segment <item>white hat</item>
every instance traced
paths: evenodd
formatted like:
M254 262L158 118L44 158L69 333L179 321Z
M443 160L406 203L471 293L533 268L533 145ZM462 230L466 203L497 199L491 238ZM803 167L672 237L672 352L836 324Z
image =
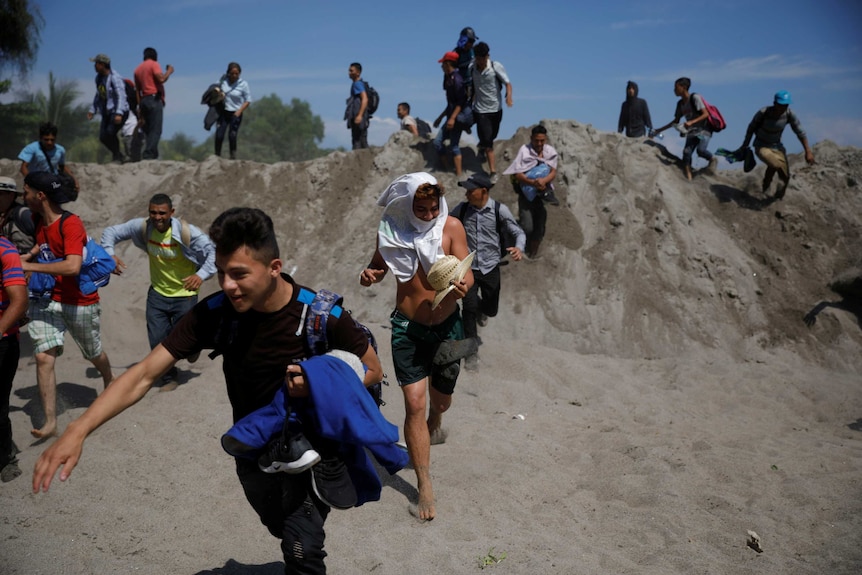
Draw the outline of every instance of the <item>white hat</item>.
M429 283L436 293L432 305L433 310L439 305L449 292L454 289L454 284L461 282L470 268L475 255L475 250L462 260L458 260L456 256L449 255L439 259L433 265L427 274L427 278Z
M22 193L22 191L18 190L17 185L14 179L9 177L0 177L0 191L8 191L16 193Z
M365 370L360 358L354 354L343 350L333 349L324 355L339 359L351 367L357 376L360 382L363 382L365 377Z

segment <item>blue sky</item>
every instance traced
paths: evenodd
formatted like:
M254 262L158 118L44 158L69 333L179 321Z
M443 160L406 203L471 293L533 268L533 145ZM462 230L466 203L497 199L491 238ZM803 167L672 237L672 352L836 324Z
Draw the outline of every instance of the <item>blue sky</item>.
M287 102L296 97L307 101L326 124L325 147L350 146L350 136L342 119L349 83L346 70L352 61L363 63L363 77L381 94L381 106L368 133L371 144L382 144L397 127L396 103L409 100L415 115L431 122L445 106L439 58L454 46L462 26L471 26L490 46L492 59L503 62L513 83L514 107L505 110L499 138L509 138L518 127L531 125L544 118L572 119L614 132L627 80L636 80L657 126L671 121L675 103L672 87L676 77L690 76L694 90L720 108L729 128L714 137L710 148L739 146L752 115L780 89L787 89L812 143L828 138L842 145L862 146L862 4L858 0L679 2L660 1L454 2L370 1L366 2L267 0L152 0L134 3L84 0L38 2L46 21L39 53L27 88L45 88L49 70L59 78L77 80L88 101L93 93L93 68L88 59L101 51L111 56L114 69L130 78L147 45L157 48L161 65L173 64L177 70L166 86L165 138L180 130L200 142L206 137L200 96L209 84L219 79L229 61L239 61L255 98L274 93ZM792 153L802 149L789 130L783 139ZM664 140L678 139L669 132Z

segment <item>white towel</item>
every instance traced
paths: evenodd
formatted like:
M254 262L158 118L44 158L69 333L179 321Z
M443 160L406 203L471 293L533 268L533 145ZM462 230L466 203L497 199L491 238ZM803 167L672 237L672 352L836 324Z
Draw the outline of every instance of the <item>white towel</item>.
M421 185L427 183L437 185L437 180L425 171L403 175L393 181L381 195L377 203L385 207L378 230L378 248L387 265L398 281L402 283L411 279L415 274L420 264L427 273L436 261L443 256L442 241L443 230L448 214L448 207L444 197L439 197L439 214L437 218L427 222L415 217L413 210L413 202L416 190Z

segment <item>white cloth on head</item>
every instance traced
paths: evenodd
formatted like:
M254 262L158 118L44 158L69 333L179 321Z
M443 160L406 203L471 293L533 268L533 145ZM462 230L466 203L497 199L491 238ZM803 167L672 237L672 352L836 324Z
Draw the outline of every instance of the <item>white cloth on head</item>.
M398 281L402 283L411 279L415 274L420 264L427 273L436 261L444 255L442 247L443 228L448 216L448 208L444 197L439 197L439 214L437 218L427 222L416 217L413 211L413 203L416 190L420 185L427 183L437 185L437 180L425 171L403 175L393 181L380 196L377 203L384 208L378 230L378 249L385 262Z

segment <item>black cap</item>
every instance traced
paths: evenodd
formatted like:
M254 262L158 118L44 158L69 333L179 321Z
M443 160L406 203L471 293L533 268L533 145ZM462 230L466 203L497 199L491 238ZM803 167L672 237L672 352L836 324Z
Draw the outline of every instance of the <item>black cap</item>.
M24 183L28 186L36 190L44 193L50 201L59 204L68 203L77 199L77 193L74 188L74 182L67 174L54 174L47 172L29 172L25 178Z
M469 190L480 188L485 188L490 190L494 185L486 174L482 173L476 173L464 181L458 182L459 186Z

